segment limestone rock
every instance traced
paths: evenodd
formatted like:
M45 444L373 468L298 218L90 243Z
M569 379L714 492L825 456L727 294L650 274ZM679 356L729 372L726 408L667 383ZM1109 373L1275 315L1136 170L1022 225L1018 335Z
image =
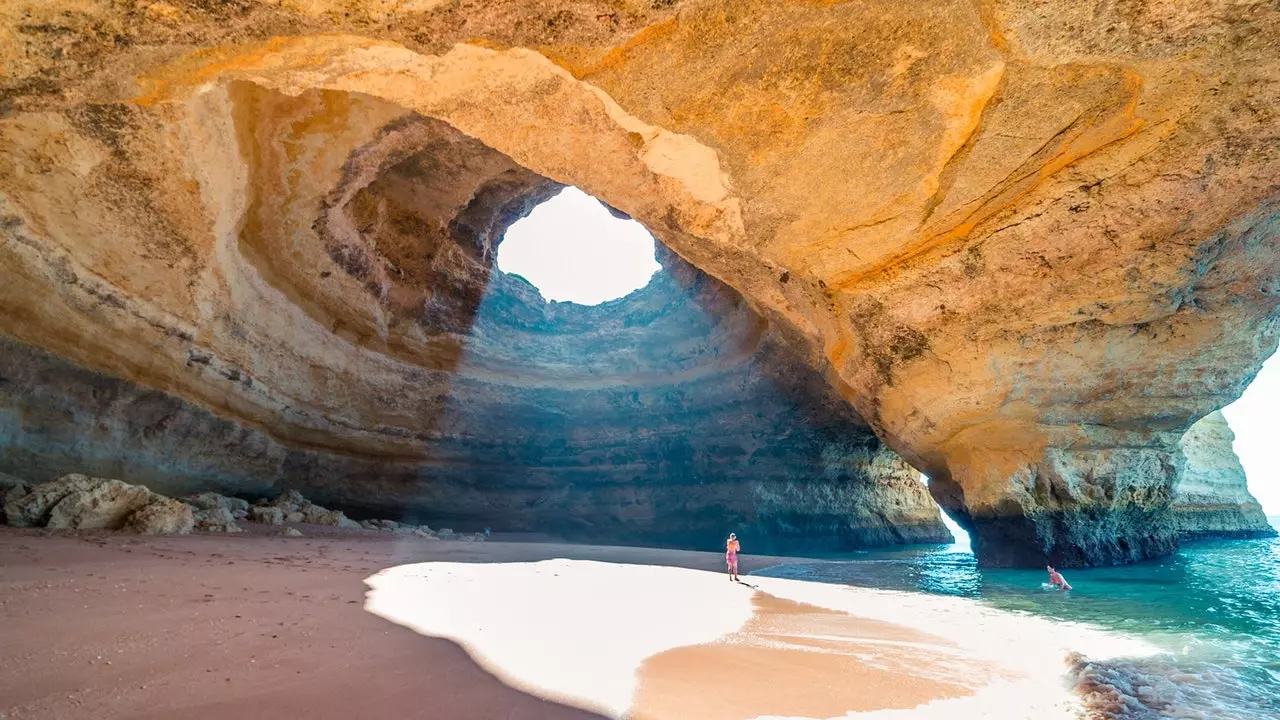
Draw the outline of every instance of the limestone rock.
M305 535L297 529L290 527L284 527L279 533L280 536L287 537L302 537Z
M233 515L237 513L247 513L249 506L247 501L239 498L229 497L213 492L203 492L181 498L181 499L199 510L212 510L218 508L224 509Z
M50 513L59 502L72 493L89 492L108 481L101 478L94 478L79 474L70 474L53 481L39 484L33 487L30 492L4 505L7 523L17 527L42 527L49 521Z
M132 485L115 479L95 478L80 474L71 474L54 481L37 485L27 494L6 505L6 513L10 523L22 527L46 526L51 528L84 530L99 529L124 529L147 534L185 534L191 531L194 521L190 505L161 496L140 485Z
M117 530L123 528L131 515L161 498L145 487L128 484L118 480L108 479L86 488L74 490L68 493L51 508L45 527L57 529L104 529Z
M315 524L337 526L341 526L347 519L341 511L330 510L314 504L310 504L303 509L304 522Z
M1233 450L1234 435L1222 413L1214 412L1197 422L1181 437L1180 446L1186 460L1183 472L1174 488L1172 511L1174 524L1182 537L1189 539L1267 537L1275 535L1276 531L1269 523L1262 508L1248 490L1245 472Z
M289 489L279 495L270 504L283 510L286 514L306 507L312 504L301 493L294 489Z
M284 515L284 522L289 523L301 523L306 521L306 516L301 512L294 511Z
M237 523L232 511L225 507L215 506L209 509L197 510L194 514L194 529L208 532L235 533L244 532Z
M151 535L180 535L190 533L194 526L194 519L191 507L185 503L155 495L152 501L129 516L124 528L137 533Z
M1280 334L1280 233L1277 17L1256 3L1105 3L941 0L924 8L908 3L651 2L579 3L246 3L137 13L126 3L23 2L0 18L6 93L0 111L0 370L0 407L41 427L14 425L0 467L37 463L36 475L120 467L161 491L202 489L205 477L227 478L245 495L292 483L329 506L387 513L406 503L453 518L640 541L640 533L694 547L716 540L726 521L755 523L789 542L786 517L832 528L839 467L884 444L931 478L930 492L973 531L981 563L1084 565L1131 561L1170 552L1178 536L1170 510L1187 428L1241 392ZM564 183L579 187L643 224L691 266L682 300L658 292L592 312L529 301L491 269L504 228ZM752 498L768 501L793 496L820 502L757 519ZM88 426L116 458L83 450ZM81 379L60 385L41 369Z
M0 473L0 521L8 522L3 508L10 503L16 501L27 494L30 490L30 486L24 481L8 474Z
M5 489L0 496L0 511L9 503L14 502L29 493L30 487L24 484L16 484ZM0 520L5 520L7 523L7 517L4 513L0 512Z
M249 519L253 522L272 525L279 525L283 523L285 519L285 515L279 507L264 507L257 506L249 508Z

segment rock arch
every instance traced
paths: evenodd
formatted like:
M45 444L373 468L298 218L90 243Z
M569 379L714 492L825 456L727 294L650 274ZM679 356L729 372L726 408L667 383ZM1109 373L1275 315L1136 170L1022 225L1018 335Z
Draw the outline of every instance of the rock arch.
M397 446L396 433L363 421L356 397L337 415L313 412L300 398L325 398L344 385L332 368L299 377L295 370L349 342L380 355L448 345L448 336L396 318L416 298L402 284L319 267L332 253L288 253L316 228L316 207L285 204L274 229L244 223L269 184L284 198L333 196L348 154L320 146L354 147L409 111L441 121L542 177L577 185L644 223L682 258L738 291L764 320L793 334L804 360L829 380L885 442L934 479L934 495L974 532L981 561L996 564L1126 562L1169 552L1177 541L1168 503L1182 464L1177 441L1192 423L1238 395L1277 340L1277 125L1272 117L1275 19L1232 5L1194 22L1185 9L1100 7L1089 18L1113 32L1082 32L1072 3L1033 8L1012 0L943 3L923 12L887 3L788 4L703 1L612 16L570 7L526 25L478 15L471 44L443 29L453 11L428 5L351 20L365 35L318 35L322 7L256 9L265 27L290 27L293 35L245 45L201 15L191 28L210 48L166 64L128 48L89 86L112 102L28 100L4 125L5 265L20 270L1 299L9 313L3 331L90 367L176 391L257 427L285 426L296 444L320 442L317 425L352 424L351 443ZM236 94L257 88L302 102L341 106L259 136L248 130L267 120ZM277 361L253 356L242 317L228 307L265 316L259 336L289 348ZM289 262L270 272L244 238L276 239ZM249 147L313 163L274 174ZM299 267L343 286L326 295ZM119 80L119 67L144 69L136 88ZM371 365L373 387L395 371ZM232 373L246 390L222 385ZM387 306L369 287L386 287Z

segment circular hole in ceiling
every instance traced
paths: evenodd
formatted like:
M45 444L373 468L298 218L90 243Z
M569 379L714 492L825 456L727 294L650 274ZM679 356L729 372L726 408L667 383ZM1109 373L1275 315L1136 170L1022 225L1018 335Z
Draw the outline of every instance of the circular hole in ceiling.
M575 187L566 187L563 191L543 202L508 228L497 250L497 265L502 272L520 276L535 286L546 300L592 305L623 297L647 285L661 266L655 259L655 239L639 222L615 216L599 201Z

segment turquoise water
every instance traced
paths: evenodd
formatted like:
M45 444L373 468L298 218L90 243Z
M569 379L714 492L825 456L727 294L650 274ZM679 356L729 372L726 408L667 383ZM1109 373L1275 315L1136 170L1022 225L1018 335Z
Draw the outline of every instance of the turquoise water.
M965 537L953 545L858 553L832 561L792 563L771 568L756 574L833 583L971 597L1001 609L1081 623L1141 638L1163 652L1144 658L1080 659L1071 667L1067 679L1084 698L1092 716L1141 720L1164 718L1238 718L1244 720L1280 718L1280 538L1185 543L1177 555L1157 561L1122 567L1063 571L1075 590L1065 593L1041 589L1048 576L1043 570L978 569ZM1280 516L1270 521L1280 530Z

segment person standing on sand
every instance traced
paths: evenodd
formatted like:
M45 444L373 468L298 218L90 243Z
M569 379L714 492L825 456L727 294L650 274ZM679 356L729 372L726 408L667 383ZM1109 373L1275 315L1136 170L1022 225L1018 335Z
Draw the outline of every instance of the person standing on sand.
M1050 581L1049 584L1063 590L1072 590L1072 586L1068 583L1062 575L1056 571L1054 567L1050 566L1046 566L1049 576Z
M726 545L726 562L731 581L738 582L738 553L740 550L740 544L734 533L730 533Z

